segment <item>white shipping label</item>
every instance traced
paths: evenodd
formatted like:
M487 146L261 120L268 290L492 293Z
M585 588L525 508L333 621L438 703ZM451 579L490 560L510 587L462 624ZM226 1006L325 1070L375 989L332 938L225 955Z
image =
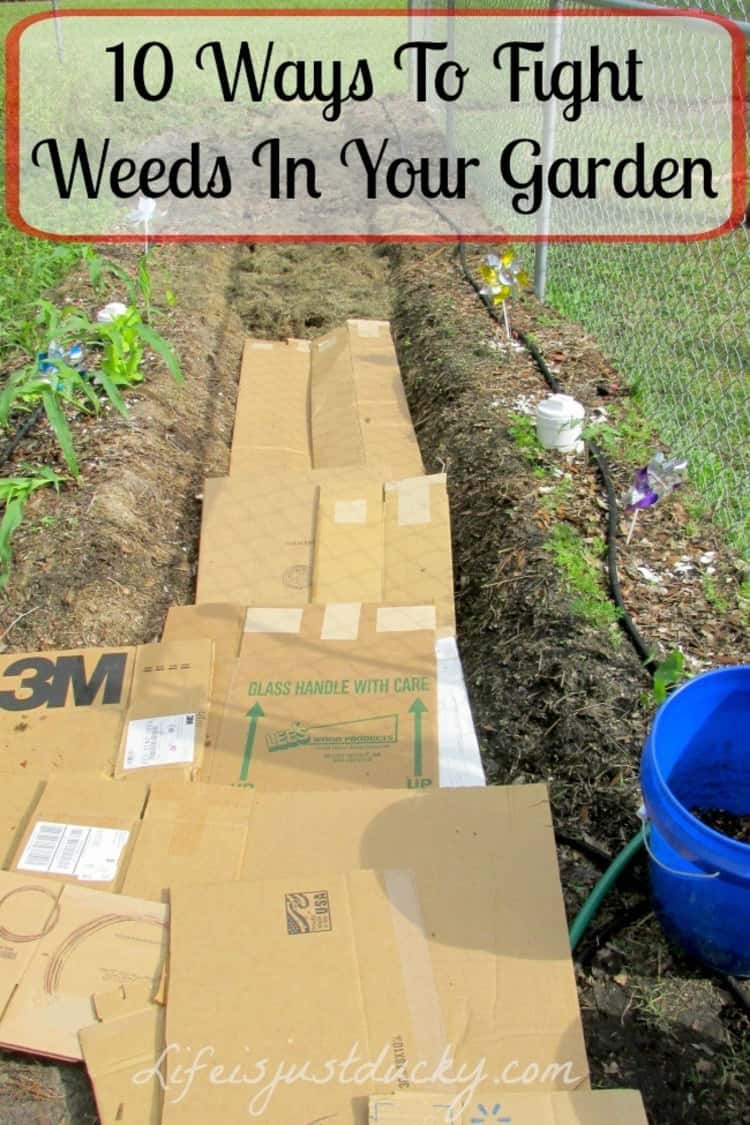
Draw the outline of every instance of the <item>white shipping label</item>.
M120 856L129 838L129 832L125 830L39 821L35 826L16 869L78 878L83 881L110 882L115 878Z
M132 720L128 725L124 759L124 769L133 769L193 762L195 754L195 736L196 714L183 714L169 716Z

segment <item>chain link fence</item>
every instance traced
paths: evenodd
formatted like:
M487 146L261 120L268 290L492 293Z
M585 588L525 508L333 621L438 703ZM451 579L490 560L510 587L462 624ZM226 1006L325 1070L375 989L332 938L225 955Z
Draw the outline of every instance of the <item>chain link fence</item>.
M714 240L641 243L606 243L584 242L550 244L547 249L545 298L551 306L593 334L629 385L638 392L645 411L672 452L689 458L690 475L704 501L736 549L750 558L750 228L747 224ZM693 45L675 61L675 51L663 74L663 104L667 109L659 120L639 120L637 128L662 130L668 116L674 137L680 134L679 104L689 98L696 74L709 77L717 99L727 97L727 76L716 68L710 49L698 34ZM443 15L414 15L414 30L419 36L450 41L459 60L472 44L462 42L462 19L452 19L450 9ZM462 112L453 122L445 105L434 101L433 110L448 117L446 125L456 151L475 150L482 137L482 115ZM750 49L750 0L707 0L703 10L741 22ZM622 20L602 20L601 55L616 58L623 41ZM674 20L659 21L667 59ZM483 206L492 208L493 186L488 181L480 185ZM528 267L534 267L534 246L528 243L518 248ZM696 153L701 149L693 116L687 134ZM613 209L621 201L604 198L590 205ZM669 0L662 6L696 8L687 1ZM576 7L576 0L562 0L562 6ZM476 0L467 0L466 7L478 7ZM624 8L622 0L610 1Z

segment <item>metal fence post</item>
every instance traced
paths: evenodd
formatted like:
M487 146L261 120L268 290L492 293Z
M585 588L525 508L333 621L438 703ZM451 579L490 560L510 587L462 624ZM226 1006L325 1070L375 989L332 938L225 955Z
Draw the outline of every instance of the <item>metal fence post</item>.
M454 160L456 154L455 131L455 103L450 101L446 103L446 124L447 154L450 160ZM447 6L447 34L448 56L449 61L455 61L456 25L455 10L455 0L446 0Z
M536 297L543 303L545 301L548 269L548 254L549 244L545 237L550 233L551 213L551 194L545 189L541 208L537 220L537 234L542 236L542 240L537 242L535 248L534 289ZM543 114L542 154L543 167L546 181L547 171L554 156L557 113L555 98L550 98L545 104ZM550 0L551 25L550 48L550 67L554 67L560 59L562 31L562 0Z

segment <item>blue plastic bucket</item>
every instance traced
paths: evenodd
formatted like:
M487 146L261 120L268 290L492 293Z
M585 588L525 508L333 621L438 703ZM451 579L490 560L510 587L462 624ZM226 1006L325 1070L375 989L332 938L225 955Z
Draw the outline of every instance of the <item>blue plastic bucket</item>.
M666 933L687 952L716 969L737 976L750 977L750 846L712 830L690 813L691 808L718 808L740 815L750 814L750 666L737 666L699 675L670 696L656 715L642 755L641 782L650 829L648 833L651 882L656 911Z

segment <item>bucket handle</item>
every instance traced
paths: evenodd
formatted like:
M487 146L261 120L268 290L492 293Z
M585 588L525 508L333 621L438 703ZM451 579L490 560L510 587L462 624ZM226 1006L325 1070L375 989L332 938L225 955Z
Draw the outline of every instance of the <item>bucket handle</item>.
M708 873L688 872L673 868L667 865L657 858L650 847L649 838L651 827L651 822L644 807L637 812L639 817L643 823L643 843L646 851L652 861L658 866L667 872L676 875L687 878L706 879L714 879L720 877L721 872Z

